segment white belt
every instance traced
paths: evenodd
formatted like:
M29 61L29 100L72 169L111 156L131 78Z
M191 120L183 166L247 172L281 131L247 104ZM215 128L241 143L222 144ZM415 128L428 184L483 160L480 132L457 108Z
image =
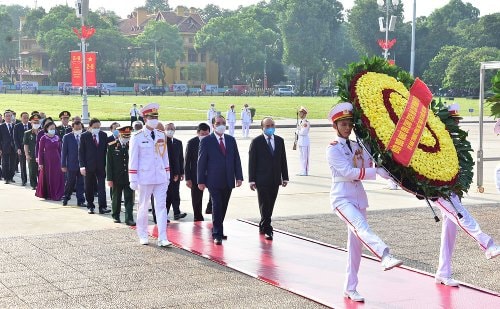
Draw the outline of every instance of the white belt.
M360 180L355 180L340 176L334 176L333 181L334 183L349 182L353 182L358 181Z

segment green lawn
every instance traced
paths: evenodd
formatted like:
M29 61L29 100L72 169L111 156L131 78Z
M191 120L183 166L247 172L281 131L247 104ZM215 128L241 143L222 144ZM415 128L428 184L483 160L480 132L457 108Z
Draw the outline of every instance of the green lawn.
M102 120L129 120L129 110L134 102L138 105L154 102L161 104L160 115L162 120L181 120L196 121L205 119L207 110L211 102L215 103L216 109L225 112L230 104L235 104L237 112L247 103L256 109L256 119L260 119L266 116L272 116L276 118L295 118L297 108L304 105L309 111L309 119L324 119L332 106L339 101L339 97L255 97L191 96L159 96L155 97L139 96L127 96L113 95L100 97L88 96L89 109L91 117L96 117ZM49 116L56 118L61 110L67 110L74 114L81 114L81 107L82 101L81 97L76 95L68 96L59 95L5 94L0 94L0 110L13 109L19 114L23 111L30 112L34 110L43 111ZM478 115L478 100L473 100L461 98L454 100L461 104L461 115L470 116L469 107L474 109L473 115Z

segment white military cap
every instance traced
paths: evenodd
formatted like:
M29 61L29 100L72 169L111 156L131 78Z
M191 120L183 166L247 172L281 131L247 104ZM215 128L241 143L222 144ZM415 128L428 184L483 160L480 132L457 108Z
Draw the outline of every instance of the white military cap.
M449 113L451 117L455 118L462 119L462 118L459 113L460 107L458 103L454 103L450 105L449 104L448 109Z
M152 116L158 116L159 104L157 103L150 103L148 104L142 108L141 112L142 112L144 117L149 115Z
M333 107L330 111L328 115L328 119L333 122L343 119L353 118L353 112L352 114L353 107L351 103L345 102L341 102L343 103L339 103Z

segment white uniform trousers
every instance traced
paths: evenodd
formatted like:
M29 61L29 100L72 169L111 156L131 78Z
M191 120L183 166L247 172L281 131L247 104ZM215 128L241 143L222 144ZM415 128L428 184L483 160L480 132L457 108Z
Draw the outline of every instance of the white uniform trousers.
M233 122L228 122L229 135L230 135L234 137L235 125L235 123Z
M249 135L250 123L248 123L242 122L242 134L244 138L247 138Z
M442 224L441 243L440 248L439 263L436 275L437 276L445 278L450 278L452 274L451 265L452 257L457 235L457 226L474 239L484 251L493 243L492 237L482 232L479 225L466 209L464 208L459 199L454 193L450 198L458 212L460 212L463 217L459 219L453 206L446 200L442 198L438 199L434 204L441 209L443 223Z
M376 256L380 259L389 250L386 244L376 235L371 230L366 219L366 208L358 208L349 202L340 206L335 209L336 214L347 224L348 230L348 241L347 246L348 252L347 275L344 287L345 291L355 291L358 283L358 274L362 253L362 244Z
M157 222L158 232L158 241L167 240L167 222L166 199L166 194L168 187L166 183L158 184L138 185L139 201L136 226L138 236L142 239L148 238L148 211L151 200L151 194L153 194L155 201L155 205L154 205Z
M300 174L303 175L309 175L309 162L310 146L299 146L300 162Z
M497 191L500 192L500 166L499 164L496 168L495 172L494 173L494 177L496 185Z

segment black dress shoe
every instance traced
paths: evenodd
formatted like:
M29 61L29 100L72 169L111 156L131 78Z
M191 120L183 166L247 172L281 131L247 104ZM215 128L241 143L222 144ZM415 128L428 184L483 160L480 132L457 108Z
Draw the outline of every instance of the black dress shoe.
M94 209L89 209L88 212L88 214L94 214Z
M10 182L15 183L16 183L16 181L12 179L11 178Z
M121 223L121 220L119 219L114 219L113 222L116 223Z
M36 187L32 187L32 190L36 190Z
M217 245L222 245L222 239L218 238L214 238L214 244Z
M11 182L9 180L5 180L5 184L9 184Z
M26 186L26 182L22 182L22 186Z
M129 226L136 226L136 222L134 221L129 221L131 220L127 221L126 220L126 225Z
M86 202L80 202L82 203L78 203L76 204L80 207L86 207L88 206L84 203Z
M207 208L205 212L205 214L212 214L212 208Z
M266 233L265 235L265 239L268 240L273 240L273 234L272 232L270 233Z
M103 209L99 209L99 214L106 214L111 212L111 210L105 208Z
M223 240L227 240L228 239L227 235L223 235L222 238Z
M185 213L180 213L176 215L174 215L174 220L178 220L186 217L188 215Z
M63 206L67 206L68 202L68 200L67 199L63 199L63 203L62 204Z

